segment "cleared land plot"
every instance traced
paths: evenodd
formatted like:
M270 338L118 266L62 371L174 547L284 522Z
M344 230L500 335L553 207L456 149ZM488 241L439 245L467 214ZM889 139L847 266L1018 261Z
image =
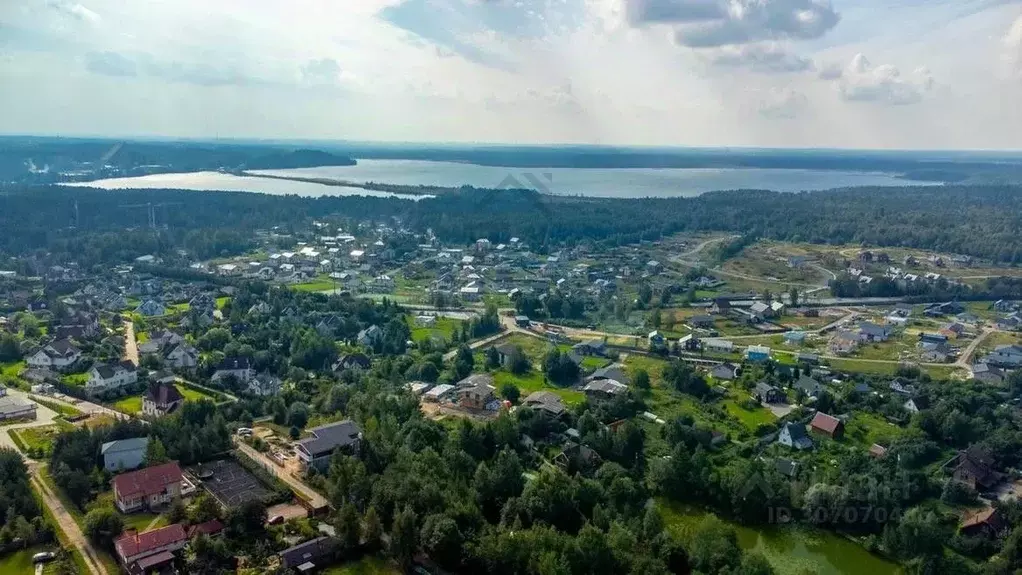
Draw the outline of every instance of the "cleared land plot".
M265 500L271 493L256 477L232 460L220 460L202 464L189 469L192 475L198 479L203 487L222 505L227 508L237 508L247 502L255 500Z

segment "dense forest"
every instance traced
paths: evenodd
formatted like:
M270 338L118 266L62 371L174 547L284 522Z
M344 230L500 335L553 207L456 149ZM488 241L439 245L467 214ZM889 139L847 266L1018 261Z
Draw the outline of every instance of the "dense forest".
M433 230L443 241L468 243L482 236L498 243L516 235L540 250L585 241L617 245L657 239L674 232L714 230L739 232L749 237L819 243L914 247L967 254L1009 264L1022 263L1022 188L1010 186L963 186L849 189L794 194L747 190L710 193L695 198L623 199L552 196L521 190L454 189L433 199L418 201L364 197L306 198L243 193L217 193L170 190L133 190L107 191L46 186L8 185L0 190L0 226L6 231L0 239L0 253L15 255L38 249L92 263L122 260L147 253L170 254L184 248L197 258L236 253L253 247L253 231L278 226L284 232L315 219L330 217L393 222L396 217L411 231ZM145 202L166 203L156 211L161 230L157 235L146 228L145 210L120 208Z

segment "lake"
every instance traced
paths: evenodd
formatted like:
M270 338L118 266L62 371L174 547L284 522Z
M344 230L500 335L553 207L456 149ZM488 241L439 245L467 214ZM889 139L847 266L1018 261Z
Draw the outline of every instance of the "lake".
M194 172L190 173L171 173L121 178L113 178L87 182L63 183L67 186L90 187L112 190L125 189L178 189L202 191L234 191L264 193L274 195L295 195L307 197L334 196L365 196L419 200L430 196L425 195L397 194L387 192L366 190L358 187L336 186L299 181L239 176L217 172Z
M831 532L807 527L789 528L769 527L753 529L727 521L723 521L736 530L740 547L744 550L762 553L778 575L899 575L904 572L898 565L873 554L854 542ZM714 515L706 511L689 506L657 500L658 507L663 515L666 527L684 543L701 521Z
M329 179L355 183L372 182L403 185L425 185L445 187L471 186L490 188L528 188L552 194L629 198L644 197L692 197L711 191L738 189L767 189L784 192L812 191L854 186L890 186L939 185L939 183L904 180L889 174L824 170L739 168L717 169L661 169L639 168L605 169L556 168L533 170L484 166L451 162L407 160L358 160L358 165L280 170L256 170L251 173L276 176ZM380 197L395 197L417 200L427 196L391 193L346 186L333 186L312 182L240 176L217 172L162 174L71 183L64 185L96 187L106 189L145 189L160 188L208 191L240 191L309 197L358 195Z
M811 191L845 187L935 185L939 182L922 182L901 179L892 174L827 170L738 168L719 169L627 168L616 169L544 168L532 169L497 167L453 162L409 160L359 160L358 165L277 170L255 170L260 174L332 179L358 183L371 182L407 185L429 185L445 187L471 186L489 188L531 188L545 193L605 197L689 197L712 191L738 189L766 189L784 192Z

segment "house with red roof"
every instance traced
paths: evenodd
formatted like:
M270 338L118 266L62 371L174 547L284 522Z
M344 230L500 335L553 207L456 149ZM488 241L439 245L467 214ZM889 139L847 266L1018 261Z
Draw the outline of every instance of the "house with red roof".
M833 439L839 439L842 437L844 430L843 422L839 419L822 412L817 412L810 424L811 431L824 435Z
M154 466L115 476L112 481L116 506L122 513L156 509L167 505L181 496L182 472L176 461L165 464Z
M156 569L173 561L175 557L173 553L184 548L188 540L184 527L180 524L174 524L161 528L140 533L133 529L127 530L115 541L114 545L117 556L123 567L130 573L149 573Z

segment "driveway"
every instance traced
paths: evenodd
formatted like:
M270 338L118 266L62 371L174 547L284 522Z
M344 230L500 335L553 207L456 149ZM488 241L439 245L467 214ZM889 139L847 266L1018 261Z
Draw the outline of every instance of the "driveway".
M139 363L139 356L133 322L129 319L125 319L123 323L124 327L124 352L123 359L131 362L138 367Z

